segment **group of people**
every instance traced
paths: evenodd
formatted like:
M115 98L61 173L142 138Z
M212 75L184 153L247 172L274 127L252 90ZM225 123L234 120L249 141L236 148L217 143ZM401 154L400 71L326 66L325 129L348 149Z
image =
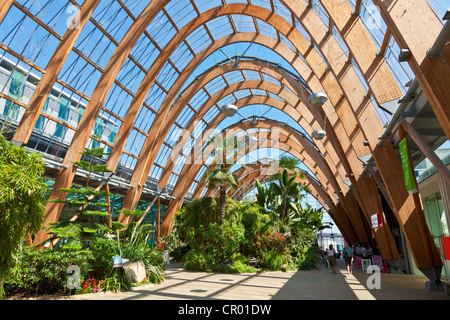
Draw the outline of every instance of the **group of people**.
M356 247L355 249L354 247L355 254L356 256L360 256L365 259L369 259L371 258L373 254L373 250L370 245L362 246L358 243Z
M360 256L365 259L370 259L373 254L373 250L370 245L362 246L358 243L356 247L350 247L348 243L346 243L342 252L342 256L345 261L348 275L352 273L353 262L356 256ZM339 259L341 255L341 251L337 252L336 251L331 243L328 249L321 253L323 257L327 262L330 267L333 274L337 274L336 269L337 259Z

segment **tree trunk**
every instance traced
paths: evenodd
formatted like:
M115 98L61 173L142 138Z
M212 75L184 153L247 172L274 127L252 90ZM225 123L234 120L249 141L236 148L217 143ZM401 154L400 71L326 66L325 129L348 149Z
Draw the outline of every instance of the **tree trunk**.
M219 224L222 224L224 218L225 218L226 200L226 187L224 186L220 186L219 191L220 195L219 204L220 212L219 210L220 215Z
M288 200L286 204L286 207L284 219L288 219L289 218L290 210L290 201Z

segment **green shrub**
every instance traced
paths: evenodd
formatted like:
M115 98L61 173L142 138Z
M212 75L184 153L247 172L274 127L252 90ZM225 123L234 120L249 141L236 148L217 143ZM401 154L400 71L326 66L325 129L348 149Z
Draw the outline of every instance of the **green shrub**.
M303 258L298 258L297 261L297 265L299 270L310 270L315 269L320 262L321 261L321 257L317 250L318 249L314 246L309 248L303 256Z
M185 243L183 243L177 246L172 246L170 249L169 254L170 252L171 261L176 262L180 262L185 261L186 258L185 257L188 251L191 249L189 245Z
M79 251L75 251L52 249L38 251L24 250L20 256L17 264L13 270L12 275L5 283L5 288L8 293L18 293L31 294L44 293L49 294L60 293L68 291L66 282L71 273L67 273L68 267L74 265L79 266L82 278L89 278L89 273L92 269L90 263L93 259L93 255L89 250Z
M146 266L148 277L149 282L153 283L158 284L164 281L164 275L161 267L159 266L152 265L148 265Z
M246 264L239 260L235 260L234 263L233 272L236 273L255 273L259 271L257 268L250 266Z
M92 253L94 259L92 263L94 267L101 268L106 268L110 269L112 267L113 263L112 257L117 255L119 251L119 243L115 240L110 239L100 236L94 238L93 242L89 248Z
M104 290L109 291L119 292L124 291L129 291L131 288L131 280L130 278L123 268L113 268L109 276L104 280Z
M191 251L187 253L186 257L186 261L184 265L184 266L187 270L198 271L206 271L207 269L207 265L206 260L203 254L203 253L196 251Z
M262 266L263 268L272 271L284 271L289 268L290 262L290 256L286 255L270 252L265 255L261 258Z
M0 300L4 292L2 283L4 279L9 278L11 270L20 251L27 234L34 234L40 230L42 225L44 215L47 187L43 181L44 171L44 164L41 156L37 153L33 153L27 152L24 148L19 147L5 139L4 132L0 132Z
M241 273L246 272L255 272L259 269L248 266L248 258L251 258L256 267L260 267L269 270L283 270L300 268L313 268L316 264L315 257L309 252L315 238L315 230L297 218L281 220L277 212L267 212L255 203L243 203L227 198L226 213L221 225L218 221L218 207L216 199L205 197L194 200L183 207L175 216L175 229L176 235L171 235L174 245L171 252L176 259L186 258L185 268L191 270L212 272L212 271Z

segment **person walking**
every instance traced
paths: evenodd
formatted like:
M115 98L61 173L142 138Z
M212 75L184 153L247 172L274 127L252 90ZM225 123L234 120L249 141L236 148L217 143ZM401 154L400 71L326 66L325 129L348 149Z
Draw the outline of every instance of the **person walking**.
M368 244L368 248L367 252L368 251L367 253L370 260L373 254L373 250L371 246L369 245Z
M348 274L352 274L353 253L352 247L351 249L348 244L349 243L346 243L344 248L343 251L343 256L345 260L346 265Z
M333 274L336 274L336 252L333 248L333 245L331 244L330 243L329 248L327 251L327 258Z
M362 256L362 254L363 254L361 245L358 243L357 244L357 245L355 249L355 255L358 256Z

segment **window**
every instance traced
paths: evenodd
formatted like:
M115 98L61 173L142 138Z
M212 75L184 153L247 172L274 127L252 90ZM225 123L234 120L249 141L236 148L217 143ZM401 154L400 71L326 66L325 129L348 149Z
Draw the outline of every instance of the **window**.
M97 138L101 138L103 132L104 122L102 119L97 119L96 122L94 129L94 136ZM93 139L92 144L92 148L99 148L100 146L100 142L96 140Z
M70 101L65 98L61 97L61 101L59 110L58 115L58 119L64 122L68 121L70 110ZM67 127L63 125L58 123L56 127L55 136L62 139L67 131Z
M8 93L8 96L16 100L20 101L23 95L26 80L26 76L21 73L14 70L11 76L11 81ZM7 100L4 107L3 114L10 119L17 120L20 108L20 106L8 100Z
M37 130L40 132L42 132L44 127L45 118L41 115L40 115L36 123L35 128ZM49 98L47 98L47 99L44 106L42 110L42 112L46 112L48 107Z

